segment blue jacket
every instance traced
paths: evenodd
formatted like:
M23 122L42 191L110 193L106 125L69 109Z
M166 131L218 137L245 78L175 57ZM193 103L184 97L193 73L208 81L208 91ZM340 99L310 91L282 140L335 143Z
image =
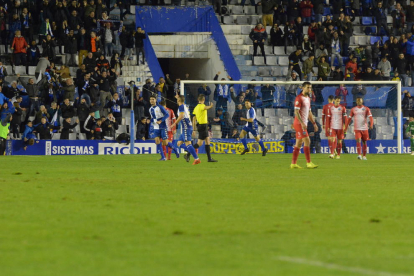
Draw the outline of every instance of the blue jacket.
M33 129L35 128L31 127L30 127L26 125L25 130L22 136L22 138L23 142L26 137L28 140L34 138L32 139L37 139L37 138L33 133Z
M414 55L414 35L412 36L407 40L406 47L406 53L409 55Z

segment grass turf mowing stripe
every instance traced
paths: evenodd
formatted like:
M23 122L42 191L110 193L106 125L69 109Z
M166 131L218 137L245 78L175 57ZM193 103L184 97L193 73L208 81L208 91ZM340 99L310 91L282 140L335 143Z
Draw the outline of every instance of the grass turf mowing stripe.
M383 276L410 276L412 275L395 273L390 272L380 271L371 270L363 268L355 267L342 266L337 264L329 263L325 263L320 261L310 260L302 258L293 257L285 256L278 256L277 259L281 261L293 263L306 265L326 268L327 269L337 270L342 271L356 273L364 275Z

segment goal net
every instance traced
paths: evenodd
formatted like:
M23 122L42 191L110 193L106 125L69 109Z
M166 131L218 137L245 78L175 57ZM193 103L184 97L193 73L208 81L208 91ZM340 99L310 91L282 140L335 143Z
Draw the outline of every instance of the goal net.
M302 81L233 81L229 80L221 81L209 81L196 80L192 81L181 81L180 94L185 96L187 104L191 112L198 103L197 99L199 94L206 94L206 104L212 101L215 105L208 113L210 129L210 137L216 139L235 139L234 143L238 143L237 136L241 131L245 123L238 119L245 114L244 100L248 99L252 102L255 109L258 122L258 130L263 140L275 142L277 146L281 146L277 142L283 142L283 152L291 152L295 139L295 132L292 126L294 119L294 100L301 91ZM341 97L341 105L346 107L348 116L355 104L357 96L363 98L363 105L370 108L374 121L374 128L370 130L369 153L403 153L410 150L408 146L404 147L404 143L409 144L409 142L404 140L404 126L414 108L412 102L404 98L414 93L414 89L410 87L401 87L400 81L312 81L311 110L318 124L322 127L323 106L328 103L329 95ZM328 153L328 141L322 128L316 133L310 123L308 128L314 153ZM355 153L355 144L354 127L352 122L347 131L344 144L344 152ZM238 146L236 145L230 151L234 150L236 154ZM386 151L380 148L387 147ZM226 152L224 149L217 152Z

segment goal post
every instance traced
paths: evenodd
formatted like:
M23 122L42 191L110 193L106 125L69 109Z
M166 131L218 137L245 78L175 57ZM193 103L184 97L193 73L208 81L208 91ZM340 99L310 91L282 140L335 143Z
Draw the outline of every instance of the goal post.
M391 104L397 108L390 110L385 106L377 108L385 113L389 111L397 116L388 116L388 121L391 117L392 122L396 131L396 137L390 133L386 136L388 140L390 136L397 140L397 151L400 155L403 151L403 127L402 122L403 118L402 113L402 86L400 81L310 81L315 88L315 86L324 88L327 87L332 88L342 85L347 87L359 85L369 88L375 87L370 93L372 105L364 100L364 104L372 109L375 105L376 101L371 98L378 91L378 101L382 102L387 101L387 106L390 97ZM186 95L186 88L191 86L193 90L197 90L197 87L206 84L211 86L211 94L210 99L212 99L214 91L215 85L227 84L237 86L235 93L238 93L243 90L243 86L250 85L256 87L260 87L267 84L285 91L289 85L295 85L300 87L304 81L236 81L228 80L222 81L200 80L181 80L180 85L180 95ZM347 107L348 111L353 106L348 103ZM393 128L387 125L387 129L393 129ZM392 95L392 93L396 93L397 95ZM396 117L396 123L394 117ZM375 113L373 117L375 118Z

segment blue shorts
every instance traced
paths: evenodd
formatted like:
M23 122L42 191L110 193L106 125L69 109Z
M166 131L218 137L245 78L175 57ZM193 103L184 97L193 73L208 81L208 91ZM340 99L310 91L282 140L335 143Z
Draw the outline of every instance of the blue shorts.
M245 126L244 125L243 130L248 133L250 132L254 137L257 137L258 136L257 131L257 129Z
M187 128L189 129L183 129L183 131L179 138L179 141L188 142L186 141L191 141L192 139L192 135L193 129L191 128Z
M158 137L164 140L168 140L168 133L167 129L155 129L153 130L149 133L150 137L150 138L154 139L154 138Z

